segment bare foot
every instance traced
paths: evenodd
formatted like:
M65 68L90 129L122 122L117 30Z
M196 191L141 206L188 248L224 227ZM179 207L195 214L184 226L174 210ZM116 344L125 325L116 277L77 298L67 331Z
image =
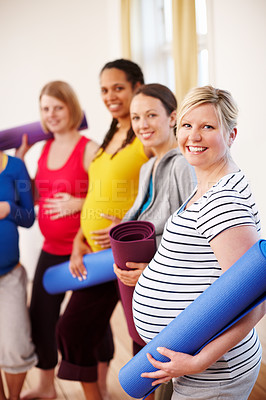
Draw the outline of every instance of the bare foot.
M34 389L30 389L26 391L23 392L20 396L20 400L34 400L32 399L39 400L53 400L57 398L57 396L56 392L54 388L45 389L41 388L38 388Z
M20 400L34 400L32 399L38 400L36 399L43 400L53 400L57 398L57 395L54 384L54 369L46 370L39 369L38 373L37 386L34 388L24 391L20 396Z
M109 393L105 393L104 395L102 392L103 400L112 400L112 399Z

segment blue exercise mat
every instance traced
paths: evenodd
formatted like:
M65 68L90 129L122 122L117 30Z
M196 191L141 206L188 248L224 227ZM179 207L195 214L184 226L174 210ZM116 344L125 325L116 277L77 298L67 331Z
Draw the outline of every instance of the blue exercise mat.
M62 293L68 290L75 290L82 289L86 287L93 286L110 281L114 280L117 278L113 270L113 265L114 261L113 254L111 249L101 251L87 254L82 259L87 271L87 278L81 281L77 278L74 278L70 272L69 267L69 261L54 266L47 269L43 277L43 285L46 291L50 294L55 294Z
M165 347L172 350L193 355L200 351L204 346L231 326L249 312L266 298L266 240L260 240L251 247L241 258L224 273L165 328L124 366L119 372L119 381L126 393L135 398L142 398L156 389L151 385L154 379L141 377L142 372L152 372L156 370L148 361L146 354L150 353L155 359L164 362L169 360L156 351L157 347Z

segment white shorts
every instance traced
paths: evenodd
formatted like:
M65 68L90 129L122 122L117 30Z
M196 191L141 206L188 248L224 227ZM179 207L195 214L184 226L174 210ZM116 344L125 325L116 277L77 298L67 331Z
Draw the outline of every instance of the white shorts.
M28 311L26 303L27 293L26 295L27 277L24 267L18 266L4 276L0 276L0 368L8 373L15 374L25 372L37 364L37 357L34 351L34 346L31 340L31 329Z

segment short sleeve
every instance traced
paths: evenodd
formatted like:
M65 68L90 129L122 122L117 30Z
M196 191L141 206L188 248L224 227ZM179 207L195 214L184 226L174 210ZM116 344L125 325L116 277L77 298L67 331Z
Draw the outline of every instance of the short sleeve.
M221 190L212 193L203 200L199 213L197 223L197 228L200 234L202 234L209 242L222 232L231 228L243 225L252 225L256 227L256 223L253 211L248 199L246 198L240 193L234 190Z

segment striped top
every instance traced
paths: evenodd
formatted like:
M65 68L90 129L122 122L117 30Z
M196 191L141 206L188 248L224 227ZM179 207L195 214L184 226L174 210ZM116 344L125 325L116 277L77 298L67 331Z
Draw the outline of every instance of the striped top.
M247 180L242 171L226 175L198 200L186 209L183 204L168 220L165 226L161 243L153 259L144 271L136 286L133 298L133 312L134 320L138 333L147 343L152 339L223 273L209 243L217 235L229 228L244 225L253 225L260 233L260 222L257 208L250 190ZM209 380L228 380L238 377L254 368L261 359L261 348L256 331L252 330L246 338L205 371L203 373L187 376L190 379L202 381ZM195 189L190 198L195 194Z

